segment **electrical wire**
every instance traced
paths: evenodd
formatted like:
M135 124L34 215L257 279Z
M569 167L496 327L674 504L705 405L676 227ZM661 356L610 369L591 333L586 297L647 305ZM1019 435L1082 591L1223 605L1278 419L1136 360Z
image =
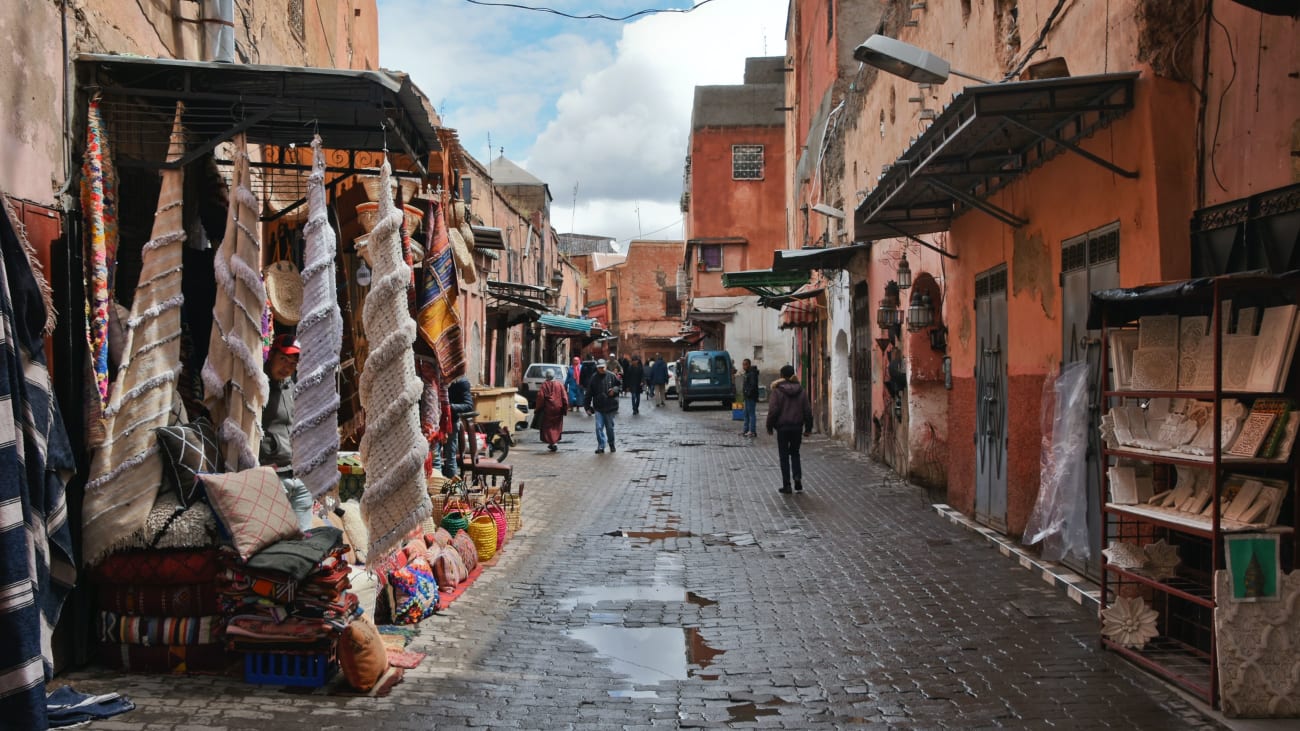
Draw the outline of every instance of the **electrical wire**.
M1004 76L1002 81L1007 81L1019 75L1028 64L1033 55L1043 47L1047 36L1061 11L1066 4L1066 0L1058 0L1057 4L1050 13L1035 41L1030 47L1018 65Z
M465 0L465 2L475 5L484 6L500 7L546 13L566 18L580 20L601 20L621 22L648 15L673 13L678 14L689 13L715 0L702 0L691 7L683 9L667 8L653 8L640 10L624 16L615 17L597 13L591 13L583 15L573 14L563 11L547 7L532 6L507 2L495 2L487 0Z
M1217 142L1222 125L1222 118L1224 103L1228 92L1235 81L1238 69L1230 32L1211 10L1208 17L1223 30L1232 67L1232 73L1220 94L1216 119L1216 127L1209 151L1211 171L1216 182L1223 192L1227 192L1228 188L1224 185L1218 175L1216 158L1217 152Z

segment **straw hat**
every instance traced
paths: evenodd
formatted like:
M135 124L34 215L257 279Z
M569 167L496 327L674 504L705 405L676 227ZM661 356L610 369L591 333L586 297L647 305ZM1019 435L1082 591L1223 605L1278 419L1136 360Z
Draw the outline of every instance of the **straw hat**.
M450 228L448 232L454 261L461 278L466 284L472 284L477 281L477 271L472 255L458 229Z
M460 200L454 200L448 208L447 213L447 224L449 228L458 228L466 222L466 207L464 202Z
M458 229L467 246L472 249L476 246L475 239L472 229L468 222L465 222L460 225Z
M279 323L290 326L297 325L300 319L303 296L303 283L298 269L292 261L282 260L269 265L264 272L265 286L272 313Z
M401 194L401 200L409 202L419 193L420 185L420 180L411 178L394 178L390 190L396 200L398 187L400 184ZM359 176L367 197L371 201L377 201L379 196L380 188L379 176Z

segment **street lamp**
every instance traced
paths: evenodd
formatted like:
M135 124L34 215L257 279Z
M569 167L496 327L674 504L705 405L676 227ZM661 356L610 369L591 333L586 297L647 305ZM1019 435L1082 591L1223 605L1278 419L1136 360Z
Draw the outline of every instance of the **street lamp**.
M871 36L854 50L854 58L861 62L905 79L920 83L943 84L951 74L985 84L996 82L952 69L947 61L917 47L893 38L876 34Z

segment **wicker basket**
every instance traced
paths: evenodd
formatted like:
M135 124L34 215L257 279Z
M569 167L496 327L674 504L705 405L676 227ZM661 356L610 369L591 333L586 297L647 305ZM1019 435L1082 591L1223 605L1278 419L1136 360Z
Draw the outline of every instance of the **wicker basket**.
M378 203L370 202L356 205L357 219L367 232L371 232L378 220ZM417 231L423 219L423 211L413 206L404 204L402 208L405 216L404 226L407 234L412 234Z
M390 190L396 198L397 183L401 185L401 199L405 202L409 202L418 194L420 187L420 181L412 178L390 178ZM378 176L362 176L360 179L369 201L377 201L380 193L380 180Z
M495 555L498 543L497 536L497 526L493 518L485 513L480 513L470 520L467 531L474 543L480 563L488 561Z
M520 530L522 523L521 507L522 505L522 485L518 494L506 494L502 496L502 507L505 513L508 528L511 533L515 533Z
M476 514L483 514L489 516L495 523L497 530L497 544L498 550L503 546L506 540L508 527L508 523L505 511L501 505L493 501L488 501L484 507L476 511Z

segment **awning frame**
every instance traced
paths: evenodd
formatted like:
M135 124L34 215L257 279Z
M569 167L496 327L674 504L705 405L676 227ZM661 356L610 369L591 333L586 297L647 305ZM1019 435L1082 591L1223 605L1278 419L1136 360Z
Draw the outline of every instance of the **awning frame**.
M808 283L810 273L806 270L797 270L779 271L772 269L724 272L722 276L724 288L743 288L760 297L775 297L792 292Z

